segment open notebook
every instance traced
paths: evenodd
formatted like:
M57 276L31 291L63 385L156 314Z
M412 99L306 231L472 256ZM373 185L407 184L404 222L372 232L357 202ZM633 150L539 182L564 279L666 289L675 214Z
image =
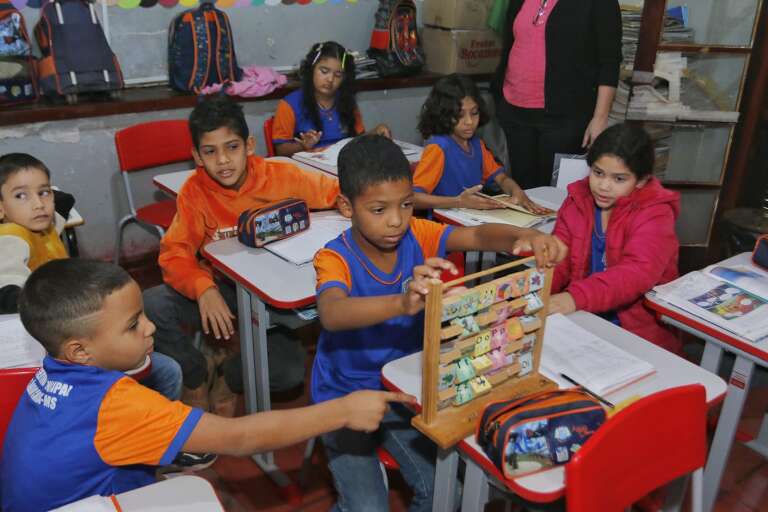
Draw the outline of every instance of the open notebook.
M655 372L655 368L649 363L619 348L576 324L561 314L554 314L547 318L541 365L548 371L556 375L565 374L596 394L605 395L624 387Z
M19 315L15 314L0 315L0 368L36 367L41 365L42 360L46 353L45 349L26 331L20 320Z
M318 250L324 247L326 243L335 238L351 226L350 221L336 212L310 213L310 228L306 231L289 238L268 244L265 248L274 254L296 265L300 265L310 262Z
M335 175L338 173L337 168L338 155L341 150L353 138L347 138L341 140L334 144L325 148L319 150L298 152L292 155L293 159L310 165ZM404 141L395 140L394 142L402 149L404 154L410 163L417 163L420 159L424 148Z

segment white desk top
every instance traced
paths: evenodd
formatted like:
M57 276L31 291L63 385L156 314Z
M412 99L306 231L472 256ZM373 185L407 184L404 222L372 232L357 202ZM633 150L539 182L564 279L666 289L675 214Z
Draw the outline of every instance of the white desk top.
M302 307L314 303L316 278L314 267L311 262L301 265L296 265L287 261L264 249L257 249L244 246L235 238L210 243L202 249L203 255L218 269L272 306L285 309ZM312 218L333 216L343 218L335 211L311 212Z
M558 188L549 186L544 186L526 190L527 195L535 202L543 206L554 210L558 210L567 196L567 192ZM465 215L458 209L434 209L437 219L455 223L462 226L472 226L481 224L482 223ZM554 220L535 227L540 231L547 233L551 233L554 227Z
M177 196L186 179L196 170L192 169L160 174L154 177L153 182L156 186L173 197ZM292 163L303 170L313 172L318 172L317 168L297 161L287 157L278 156L267 158L265 160Z
M726 391L726 383L719 377L595 315L583 311L579 311L567 316L570 320L630 353L651 363L656 369L656 373L622 389L606 395L612 402L617 403L636 395L643 396L674 387L697 383L703 384L706 390L706 401L711 405L722 399ZM560 466L550 470L518 478L509 484L511 488L529 498L555 499L564 489L564 468ZM421 394L421 352L388 363L382 370L383 379L396 388L420 398ZM457 447L474 460L483 460L486 466L491 463L472 435L466 438ZM551 375L541 368L540 373L557 382L562 388L571 386L558 376ZM545 330L545 344L549 332Z
M702 318L696 316L658 297L652 290L646 294L646 302L650 307L658 312L682 323L711 337L725 345L729 345L749 354L763 361L768 361L768 339L764 339L758 342L754 342L724 329ZM752 264L750 252L744 252L717 263L726 266L742 265L768 277L767 272Z
M116 498L123 512L216 512L224 510L213 488L209 482L201 477L189 475L183 475L117 495Z

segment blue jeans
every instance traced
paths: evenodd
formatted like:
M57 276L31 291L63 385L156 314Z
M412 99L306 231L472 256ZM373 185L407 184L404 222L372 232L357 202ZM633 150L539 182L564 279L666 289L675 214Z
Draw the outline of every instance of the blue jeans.
M140 381L141 384L156 391L172 401L179 400L181 396L182 388L182 373L180 365L173 359L161 353L154 352L150 355L152 364L150 374Z
M382 445L399 464L402 476L413 492L413 498L409 508L411 512L432 511L436 450L435 445L410 425L412 413L400 404L392 404L391 410L386 413L378 430L372 434L345 429L329 433L322 436L338 496L338 501L332 510L340 512L376 512L389 510L388 494L376 450L377 446Z

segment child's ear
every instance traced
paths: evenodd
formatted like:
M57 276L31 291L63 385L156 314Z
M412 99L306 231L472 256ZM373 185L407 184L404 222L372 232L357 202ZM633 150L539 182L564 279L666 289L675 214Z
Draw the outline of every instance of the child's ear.
M81 339L72 339L63 343L60 348L58 358L66 361L72 363L84 365L92 365L93 363L92 357L88 350L87 340Z
M198 149L195 147L191 147L191 152L193 159L195 162L197 166L202 167L204 166L203 160L201 158Z
M637 181L636 186L637 189L643 188L648 182L650 180L651 176L652 175L648 175Z
M351 218L352 216L353 210L351 201L347 197L340 193L337 197L337 207L340 213L346 218Z
M254 155L255 153L256 141L253 135L249 135L249 136L246 140L246 147L247 155Z

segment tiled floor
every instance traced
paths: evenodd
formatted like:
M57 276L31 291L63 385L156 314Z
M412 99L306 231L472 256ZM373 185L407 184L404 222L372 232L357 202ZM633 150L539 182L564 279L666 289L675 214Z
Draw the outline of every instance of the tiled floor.
M250 458L222 456L212 467L199 473L213 484L225 509L230 512L255 511L286 512L296 510L311 512L327 511L335 501L332 479L326 467L322 449L317 448L307 474L307 483L301 503L288 504L279 494L276 488ZM737 442L732 450L715 509L716 512L768 512L768 461ZM763 386L752 389L743 417L742 429L755 434L764 412L768 409L768 387ZM304 444L280 450L275 454L278 463L294 481L298 481L302 463ZM410 493L398 473L390 473L390 505L393 512L406 511ZM143 287L154 285L160 281L158 270L154 265L142 265L131 269L132 274ZM273 397L273 407L278 408L296 407L308 404L308 393L305 387L303 393L293 393L289 396ZM309 352L308 369L314 350L315 329L309 328L300 333ZM499 503L493 503L487 510L503 510Z

